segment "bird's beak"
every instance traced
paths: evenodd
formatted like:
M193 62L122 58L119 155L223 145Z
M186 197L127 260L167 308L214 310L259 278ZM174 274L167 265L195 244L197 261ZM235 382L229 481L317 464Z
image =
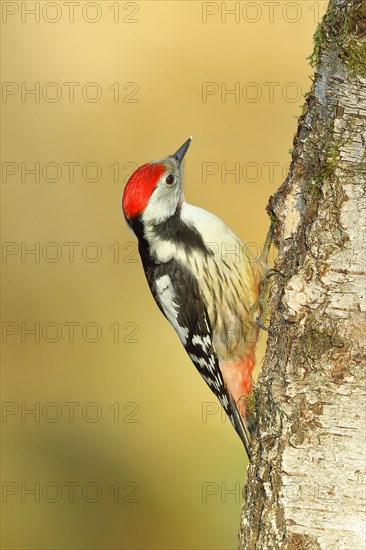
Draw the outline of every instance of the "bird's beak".
M189 147L192 140L192 137L189 137L189 139L171 156L175 159L176 159L179 165L181 164L186 153Z

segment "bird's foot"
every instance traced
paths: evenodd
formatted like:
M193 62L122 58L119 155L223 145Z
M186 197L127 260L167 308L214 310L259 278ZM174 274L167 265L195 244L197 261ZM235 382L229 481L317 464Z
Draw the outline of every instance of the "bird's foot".
M266 324L267 317L268 313L268 298L269 292L271 285L271 279L275 276L285 277L280 271L273 268L266 270L263 276L261 284L260 294L257 301L253 306L251 311L254 313L259 309L260 313L255 319L256 324L263 330L270 333L274 330L273 326Z

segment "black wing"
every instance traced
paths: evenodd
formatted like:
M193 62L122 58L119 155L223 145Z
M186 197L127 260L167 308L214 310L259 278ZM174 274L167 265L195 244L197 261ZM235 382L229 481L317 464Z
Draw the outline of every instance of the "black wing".
M226 389L220 369L218 359L212 343L212 331L208 314L204 302L201 298L198 283L193 274L176 261L172 260L166 263L149 265L143 261L146 276L153 295L158 306L167 319L171 322L196 368L210 388L218 398L243 442L248 456L250 456L251 436L246 424L243 420L232 397Z

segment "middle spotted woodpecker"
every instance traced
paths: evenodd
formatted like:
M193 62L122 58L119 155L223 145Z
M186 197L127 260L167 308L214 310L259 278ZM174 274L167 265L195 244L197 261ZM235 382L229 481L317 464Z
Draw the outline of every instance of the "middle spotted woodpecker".
M254 317L253 309L258 302L262 277L265 266L263 262L251 256L245 243L222 221L210 212L185 202L183 189L182 162L191 142L190 137L175 153L160 160L150 162L137 169L128 180L123 194L122 207L126 221L138 239L139 251L147 280L158 307L173 326L193 363L205 381L218 398L243 442L249 457L254 422L248 406L247 399L252 389L252 373L255 362L255 351L259 327Z

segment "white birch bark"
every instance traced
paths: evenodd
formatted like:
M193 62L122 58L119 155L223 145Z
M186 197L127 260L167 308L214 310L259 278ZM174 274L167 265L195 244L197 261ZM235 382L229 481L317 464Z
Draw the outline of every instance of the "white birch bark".
M239 539L239 550L294 549L365 550L365 443L366 421L365 378L365 225L365 187L366 53L365 44L366 22L366 3L358 0L330 0L327 13L315 36L315 76L295 138L292 164L287 179L270 201L268 209L275 225L275 241L278 248L276 267L285 277L275 279L271 294L271 323L274 328L268 339L265 362L256 389L256 403L259 426L245 488Z

